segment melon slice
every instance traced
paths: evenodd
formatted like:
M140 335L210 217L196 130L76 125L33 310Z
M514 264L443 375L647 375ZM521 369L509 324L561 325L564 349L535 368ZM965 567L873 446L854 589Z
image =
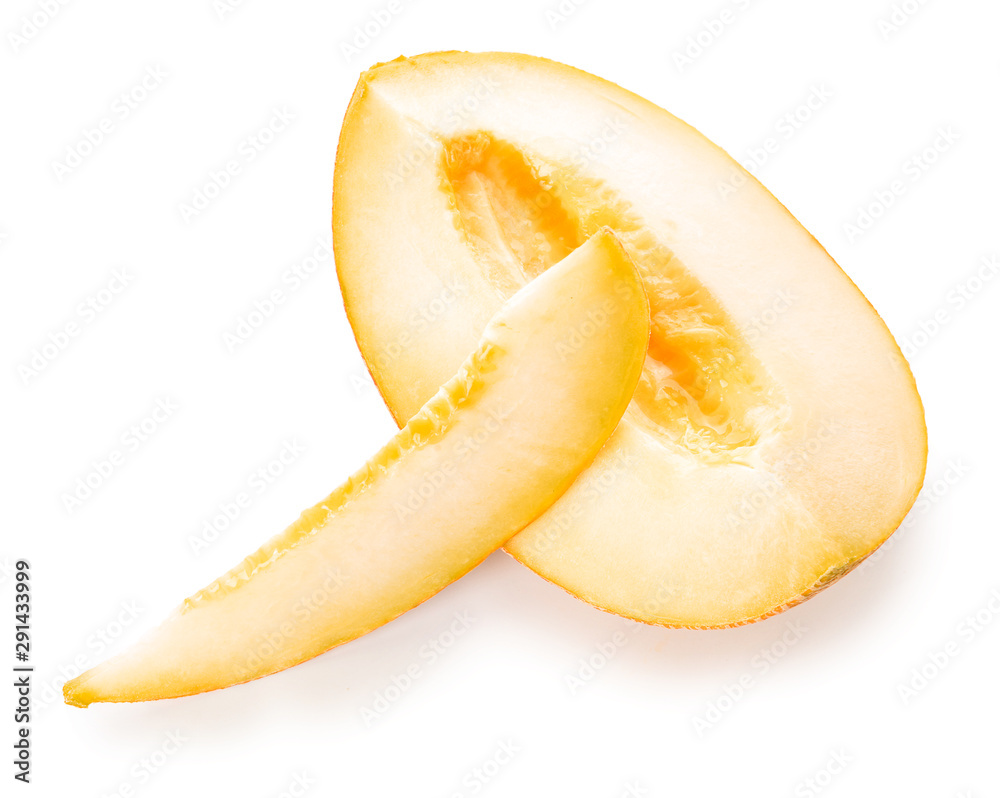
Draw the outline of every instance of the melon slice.
M451 377L390 442L342 486L225 575L184 602L169 619L133 648L66 683L63 691L68 704L138 701L184 696L248 681L292 666L376 628L422 602L478 564L553 503L591 461L614 430L631 399L640 374L649 334L648 306L637 271L613 234L599 230L592 239L502 306Z
M753 621L792 606L849 571L895 530L920 490L927 456L922 407L910 370L881 318L829 255L768 191L717 146L668 112L612 83L549 60L516 54L443 52L379 64L361 76L345 118L338 148L333 201L334 250L346 310L373 377L396 420L402 424L456 368L504 299L535 280L604 225L613 228L638 266L650 303L652 334L637 391L623 422L595 462L547 512L505 545L508 552L537 573L602 609L643 621L671 626L720 627Z

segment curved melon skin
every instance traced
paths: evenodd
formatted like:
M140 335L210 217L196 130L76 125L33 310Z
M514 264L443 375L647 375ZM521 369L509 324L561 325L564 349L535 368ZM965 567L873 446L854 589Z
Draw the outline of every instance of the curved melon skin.
M615 428L628 405L640 372L649 334L648 307L636 269L612 233L603 230L539 280L532 282L500 309L460 367L392 439L343 485L223 576L183 602L166 621L131 648L64 684L65 702L83 708L94 702L133 702L184 696L246 682L297 664L381 626L460 578L551 505L593 458ZM590 331L593 315L603 315L606 323Z
M614 229L639 267L651 305L653 331L644 375L626 417L593 464L547 512L504 546L510 554L542 576L601 609L657 625L709 628L748 623L791 607L845 574L886 539L903 519L921 489L928 450L923 411L911 372L891 334L863 295L821 246L770 193L721 149L675 116L623 88L568 66L521 54L443 52L379 64L362 74L345 117L338 147L333 199L334 251L346 311L374 380L397 422L408 417L461 359L497 306L604 224Z

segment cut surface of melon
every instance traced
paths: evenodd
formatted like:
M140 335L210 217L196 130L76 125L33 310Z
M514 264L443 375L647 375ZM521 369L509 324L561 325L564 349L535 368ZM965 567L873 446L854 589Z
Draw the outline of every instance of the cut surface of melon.
M503 300L544 273L603 226L614 230L639 268L650 304L652 334L636 394L622 423L594 463L548 511L505 545L508 552L539 574L602 609L651 623L696 627L728 626L756 620L791 606L847 572L897 528L921 488L926 458L926 430L913 378L891 334L866 299L821 246L767 190L703 135L659 107L607 81L553 61L517 54L444 52L383 63L362 74L346 114L339 143L333 197L334 250L345 306L363 356L392 414L402 424L455 367Z
M137 645L65 684L65 701L81 707L97 701L139 701L182 696L241 683L292 666L372 630L412 608L464 574L550 506L592 460L617 425L637 384L649 335L648 307L637 271L613 234L599 230L590 240L500 308L453 376L419 409L397 435L342 486L223 577L189 598L159 627Z

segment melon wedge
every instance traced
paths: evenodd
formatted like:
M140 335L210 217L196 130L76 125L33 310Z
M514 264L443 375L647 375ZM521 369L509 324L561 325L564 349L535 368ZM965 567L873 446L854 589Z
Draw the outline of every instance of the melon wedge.
M383 449L337 490L221 578L184 601L170 618L134 647L65 684L65 700L74 706L178 697L237 684L287 668L370 631L419 604L471 569L546 509L588 464L618 424L638 382L649 333L648 307L637 271L612 233L599 230L592 239L501 307L457 370Z
M845 574L895 530L920 490L927 456L922 406L910 370L881 318L830 256L769 192L718 147L670 113L610 82L548 60L518 54L443 52L379 64L361 76L345 117L338 147L333 202L334 250L345 306L360 348L389 409L402 424L458 365L498 306L606 225L617 233L642 274L650 305L652 333L639 387L623 422L595 462L547 512L505 545L509 553L547 579L602 609L643 621L671 626L716 627L747 623L789 607Z

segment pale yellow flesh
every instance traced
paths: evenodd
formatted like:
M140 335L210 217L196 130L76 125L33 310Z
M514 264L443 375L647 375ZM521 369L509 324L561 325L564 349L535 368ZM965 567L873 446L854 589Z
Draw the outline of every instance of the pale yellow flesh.
M397 421L405 419L453 368L502 301L604 225L614 228L642 273L651 308L652 336L643 376L625 419L595 462L549 511L505 545L509 552L543 576L599 607L641 620L676 626L726 626L758 619L794 604L845 573L895 530L920 490L926 458L926 430L913 378L892 337L872 307L826 252L762 186L697 131L651 103L606 81L548 60L507 53L433 53L377 66L362 75L343 124L334 187L334 248L345 305L364 358Z
M423 601L464 574L551 505L589 463L617 425L635 389L649 335L648 306L635 268L614 236L604 230L501 308L461 367L390 442L342 487L222 578L186 601L170 618L136 646L64 685L66 702L82 707L96 701L139 701L182 696L234 685L284 669L368 632Z

